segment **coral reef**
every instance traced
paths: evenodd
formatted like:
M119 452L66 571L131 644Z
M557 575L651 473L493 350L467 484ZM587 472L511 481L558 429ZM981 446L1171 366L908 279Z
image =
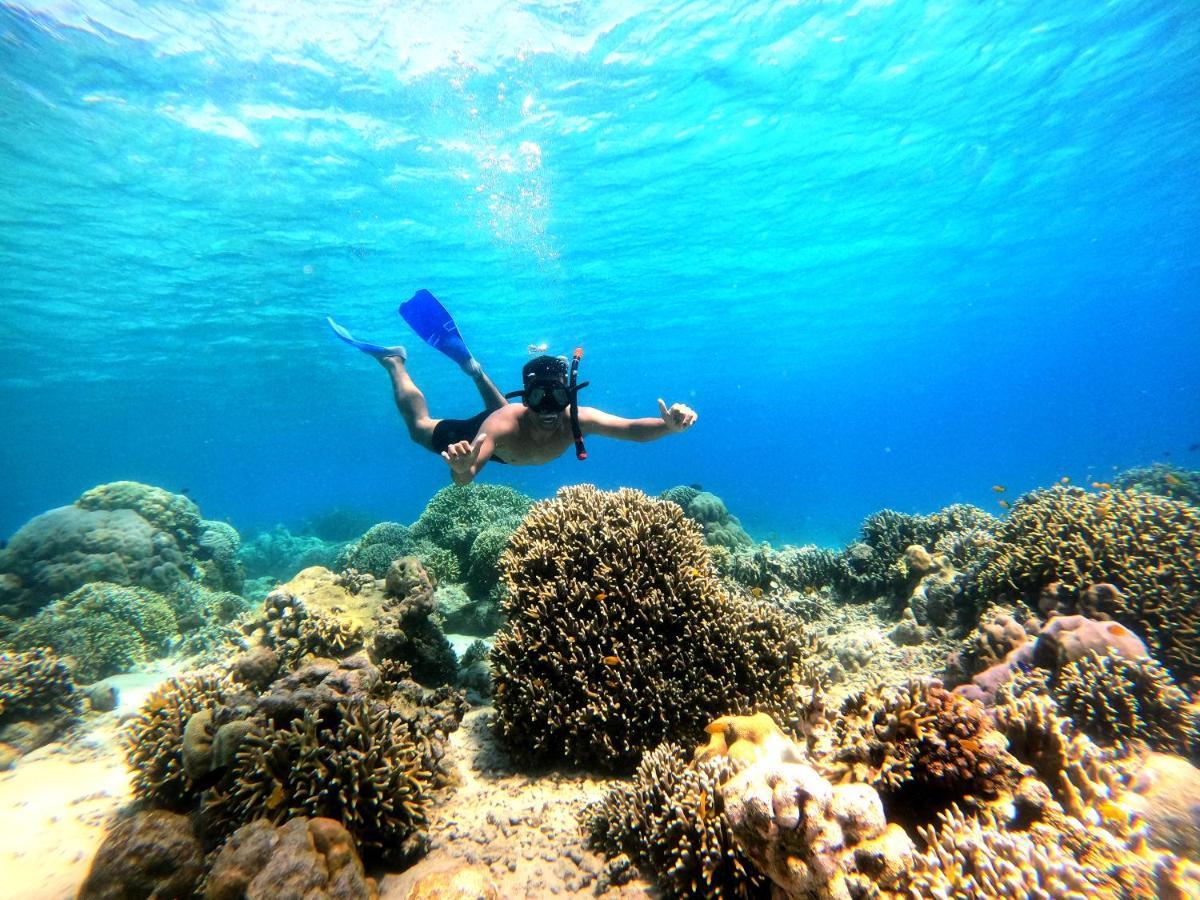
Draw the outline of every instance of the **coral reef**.
M635 489L606 492L586 485L561 489L555 499L536 504L512 538L500 564L509 592L503 608L507 619L491 648L497 735L515 759L526 765L561 760L612 770L631 770L645 751L665 741L688 736L719 715L788 707L799 684L810 674L804 664L811 650L799 624L766 604L727 595L720 587L698 528L685 517L677 504L650 498Z
M179 898L190 897L203 874L203 853L186 817L162 810L140 811L120 822L109 832L93 859L89 873L78 895L79 900L125 900L132 897Z
M679 486L663 492L659 498L677 503L683 510L685 515L701 527L707 544L733 551L751 546L753 542L735 517L730 514L723 501L712 493L687 486Z
M1163 463L1156 463L1146 467L1130 469L1119 474L1114 478L1112 483L1115 488L1123 490L1133 490L1181 500L1196 505L1200 505L1200 471L1189 470Z
M827 725L829 745L822 747L814 765L835 783L867 783L884 795L894 816L910 821L927 821L936 811L969 798L991 800L1012 789L1020 781L1021 765L1006 752L1004 736L996 731L981 704L952 693L936 681L911 680L906 685L850 695Z
M1111 647L1102 653L1092 651L1059 669L1052 682L1052 691L1062 714L1071 719L1079 731L1101 742L1140 740L1157 750L1188 754L1200 750L1200 736L1187 695L1177 687L1167 671L1151 658L1130 659Z
M426 812L432 786L431 774L423 766L420 746L413 738L402 712L385 704L353 699L325 708L321 714L307 708L302 716L277 727L264 718L255 718L238 745L230 776L207 797L202 814L206 835L216 837L262 817L277 824L294 817L328 817L344 824L363 853L403 861L419 854L424 849Z
M1094 618L1111 618L1134 630L1145 640L1153 655L1181 681L1200 673L1200 510L1182 501L1129 491L1104 491L1092 494L1076 488L1058 487L1026 495L1016 502L998 534L997 544L965 587L965 594L977 610L989 603L1016 599L1044 612L1079 612ZM1096 590L1099 585L1111 585L1112 589Z
M412 553L416 540L407 526L398 523L386 522L374 525L357 540L346 545L337 555L331 568L338 570L354 569L360 572L368 572L377 577L383 578L392 561L397 558Z
M45 649L40 648L25 652L0 652L0 748L9 745L17 755L29 752L52 739L72 722L79 713L81 705L69 667ZM2 755L11 756L6 750Z
M131 783L134 796L153 805L175 811L185 810L200 792L183 765L184 733L190 719L198 713L215 711L233 689L227 679L209 672L198 672L169 680L150 696L122 734L122 742L132 774Z
M689 754L681 745L663 744L643 756L631 783L621 783L581 811L580 820L590 845L612 860L628 860L653 876L666 897L723 896L752 898L769 896L768 880L738 847L725 812L720 786L745 764L722 755L689 766Z
M464 485L450 485L440 490L433 496L412 528L412 536L452 551L459 561L462 571L468 571L472 546L483 532L492 528L502 528L511 532L526 514L532 503L532 499L505 486L479 483Z
M210 520L201 520L196 542L197 548L196 554L197 564L202 571L202 580L209 589L238 593L243 588L244 571L238 555L241 542L240 535L233 526L225 522Z
M386 575L387 598L381 611L372 649L374 658L407 665L413 679L424 685L433 686L454 683L457 671L457 660L449 643L430 616L437 610L432 580L417 557L402 557L392 563Z
M359 625L309 607L306 603L282 587L270 593L263 603L263 615L247 620L242 629L262 646L271 649L285 666L293 666L308 656L342 657L363 647L364 631Z
M295 818L278 827L264 819L254 820L235 831L221 848L206 879L204 900L268 900L279 897L301 897L311 900L373 900L379 895L374 880L367 877L351 836L341 824L328 818Z
M82 682L94 681L115 673L127 671L135 665L166 655L168 642L178 631L177 619L167 598L147 589L98 582L87 584L45 607L35 616L18 623L11 635L12 644L19 649L50 647L59 655L73 658L75 676Z
M886 509L868 516L861 525L861 539L847 547L841 554L842 570L839 576L839 588L849 597L860 600L871 599L881 596L896 600L905 598L910 584L910 571L903 559L908 548L915 545L927 550L940 544L953 546L957 535L960 542L957 552L961 553L961 534L969 532L974 540L997 529L1000 520L975 507L961 504L951 506L931 515L910 515Z
M293 534L281 524L271 530L258 533L250 540L243 542L238 553L246 578L255 579L267 576L280 582L288 580L301 570L314 566L329 568L342 568L335 563L345 547L342 543L331 543L319 537Z

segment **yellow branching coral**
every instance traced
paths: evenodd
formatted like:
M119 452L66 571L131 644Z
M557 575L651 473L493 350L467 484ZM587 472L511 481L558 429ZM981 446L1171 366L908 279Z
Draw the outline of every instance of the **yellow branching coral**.
M684 516L678 505L627 489L608 493L587 485L562 489L554 500L536 504L514 534L500 565L509 592L503 608L507 620L491 649L497 734L515 759L527 763L563 760L613 770L630 770L645 751L665 740L686 738L720 715L789 709L797 703L794 693L809 674L806 662L812 650L799 623L764 602L731 596L722 589L697 526Z

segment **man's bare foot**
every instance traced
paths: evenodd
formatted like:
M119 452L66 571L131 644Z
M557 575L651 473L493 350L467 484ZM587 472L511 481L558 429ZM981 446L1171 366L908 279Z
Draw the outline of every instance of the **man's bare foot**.
M479 363L472 357L460 365L465 374L476 380L483 375L483 370Z

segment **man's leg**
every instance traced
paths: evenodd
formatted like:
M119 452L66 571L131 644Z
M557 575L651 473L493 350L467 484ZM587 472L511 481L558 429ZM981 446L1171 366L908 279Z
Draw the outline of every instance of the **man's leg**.
M508 402L483 370L477 361L472 358L469 362L462 366L464 372L471 377L484 403L486 411L492 412L506 406Z
M392 385L395 403L406 425L412 440L427 449L432 449L432 432L438 420L431 419L425 397L408 374L405 361L397 356L389 356L378 359L382 366L388 371Z

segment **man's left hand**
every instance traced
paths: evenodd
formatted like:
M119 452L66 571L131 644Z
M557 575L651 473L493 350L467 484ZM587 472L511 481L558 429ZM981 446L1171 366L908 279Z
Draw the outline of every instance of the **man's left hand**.
M681 432L691 427L697 419L697 413L686 405L679 403L672 404L669 408L660 397L658 401L661 416L669 431L674 432Z

